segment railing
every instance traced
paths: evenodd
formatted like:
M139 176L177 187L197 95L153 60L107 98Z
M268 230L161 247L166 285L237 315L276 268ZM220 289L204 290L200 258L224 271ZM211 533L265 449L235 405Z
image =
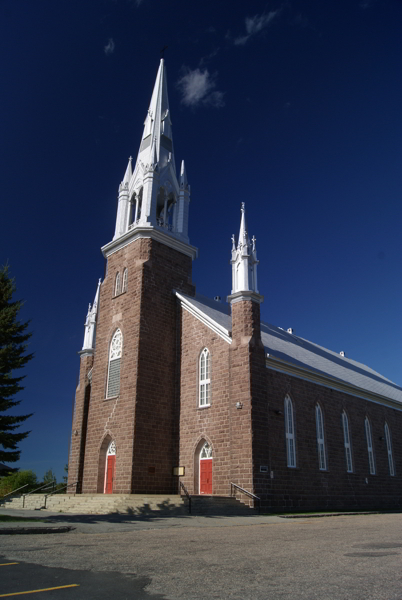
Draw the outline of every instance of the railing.
M72 486L76 486L76 490L79 482L77 481L70 484L66 484L66 485L50 493L45 495L45 501L43 509L44 507L46 510L47 500L48 497L67 489Z
M254 494L236 484L232 482L231 483L231 488L230 495L235 498L236 494L233 490L237 490L242 493L254 500L254 504L257 503L258 508L258 512L260 512L260 508L261 502L260 498Z
M26 484L18 488L17 489L10 492L0 498L0 502L2 502L6 497L11 496L15 494L20 490L25 488L31 484Z
M188 500L189 514L191 514L191 497L183 483L180 480L179 485L180 483L180 489L183 490L183 491L186 496Z
M50 483L46 483L38 488L26 494L23 494L23 508L25 508L25 502L26 496L28 496L37 492L40 490L47 489L51 487L53 487L53 490L56 484L56 480L54 480Z

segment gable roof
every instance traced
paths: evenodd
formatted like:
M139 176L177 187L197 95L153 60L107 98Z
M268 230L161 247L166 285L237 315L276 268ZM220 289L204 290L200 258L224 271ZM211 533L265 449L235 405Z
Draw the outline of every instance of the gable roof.
M354 395L364 397L369 400L385 402L390 401L393 406L395 402L402 405L402 388L369 367L288 332L283 329L267 323L261 322L261 337L266 353L267 367L309 379L326 386L333 387ZM226 341L231 343L231 323L230 306L226 303L221 303L198 294L194 297L175 292L181 303L182 307L221 336Z

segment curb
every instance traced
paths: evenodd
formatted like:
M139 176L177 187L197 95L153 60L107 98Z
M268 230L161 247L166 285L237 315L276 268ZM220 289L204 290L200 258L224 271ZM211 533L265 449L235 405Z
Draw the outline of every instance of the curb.
M62 526L60 527L25 527L13 528L9 527L5 528L0 528L0 535L7 535L30 534L42 534L63 533L67 533L75 529L74 527L66 526Z

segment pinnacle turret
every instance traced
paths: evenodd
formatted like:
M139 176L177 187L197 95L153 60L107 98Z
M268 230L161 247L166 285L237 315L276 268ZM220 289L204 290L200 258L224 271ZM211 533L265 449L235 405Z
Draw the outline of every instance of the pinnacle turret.
M95 347L96 329L96 325L98 309L100 289L101 283L101 279L99 279L97 288L93 304L89 304L85 325L84 341L83 346L81 353L93 353Z
M247 228L247 221L246 216L245 203L241 203L241 218L238 242L236 247L235 236L232 234L232 255L231 259L232 269L232 295L241 292L254 292L258 295L257 278L257 268L258 262L256 248L256 238L254 237L250 240Z

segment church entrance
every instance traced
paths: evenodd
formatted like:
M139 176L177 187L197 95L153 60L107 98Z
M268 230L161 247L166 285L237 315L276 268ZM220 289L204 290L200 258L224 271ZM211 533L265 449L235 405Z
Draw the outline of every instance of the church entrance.
M199 471L200 475L199 482L199 488L200 494L212 494L212 449L208 442L205 442L201 450L200 455L200 460Z
M115 443L113 440L109 445L107 452L106 461L105 478L104 493L109 494L113 494L113 484L115 475L116 457L116 448Z

